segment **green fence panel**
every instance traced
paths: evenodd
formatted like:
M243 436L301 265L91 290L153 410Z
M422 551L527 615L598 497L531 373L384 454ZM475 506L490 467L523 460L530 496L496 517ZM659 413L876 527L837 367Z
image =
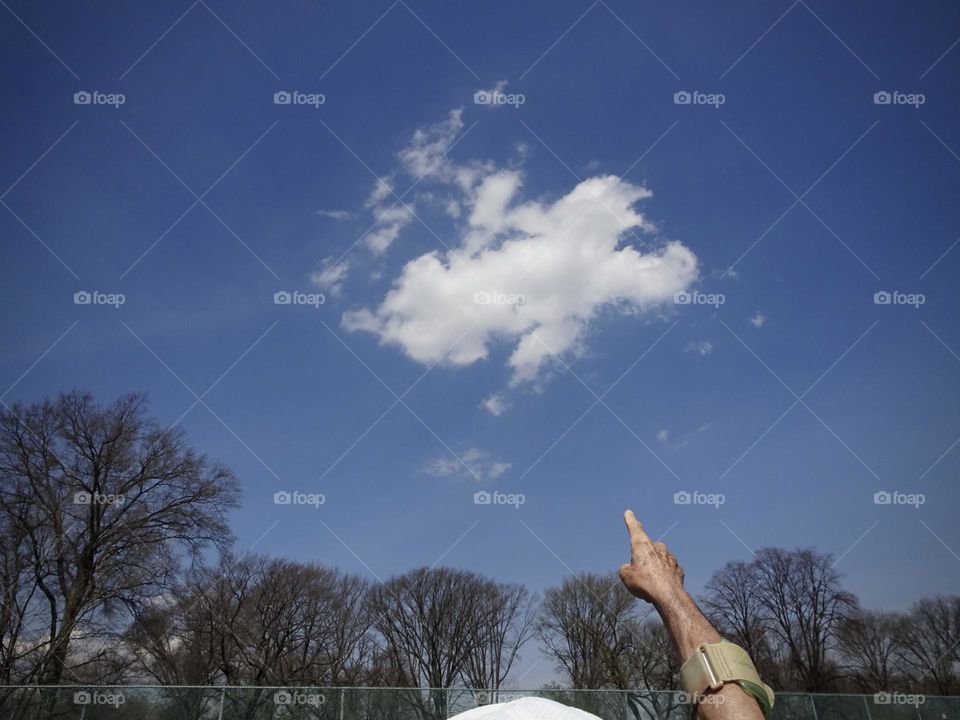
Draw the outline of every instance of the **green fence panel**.
M689 720L692 711L683 693L651 690L573 690L561 689L513 690L304 687L20 686L0 686L0 720L446 720L461 712L492 703L507 702L524 696L540 696L584 710L604 720ZM960 720L960 698L889 693L870 695L844 695L779 693L769 720Z

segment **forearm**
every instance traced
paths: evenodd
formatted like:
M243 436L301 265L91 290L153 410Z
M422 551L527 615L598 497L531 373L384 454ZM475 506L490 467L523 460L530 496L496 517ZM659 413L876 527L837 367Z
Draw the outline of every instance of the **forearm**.
M722 638L700 610L691 596L682 588L660 601L654 603L665 625L682 662L691 656L700 645L719 642ZM707 720L763 720L763 714L756 699L734 684L726 684L718 691L711 692L703 697L698 705L698 717Z

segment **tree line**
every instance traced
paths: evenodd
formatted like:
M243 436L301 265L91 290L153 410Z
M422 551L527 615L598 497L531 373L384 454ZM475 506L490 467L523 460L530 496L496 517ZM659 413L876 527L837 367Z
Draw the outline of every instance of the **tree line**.
M554 666L565 687L673 690L679 665L663 627L651 607L632 598L614 573L574 575L540 594L469 571L444 567L415 569L379 583L320 564L232 552L227 514L239 503L238 482L232 471L192 448L180 429L162 427L148 416L144 396L132 394L102 406L87 392L73 391L49 400L0 410L0 684L26 684L155 682L169 685L344 686L495 689L524 682L516 670L521 652L540 651ZM810 549L767 548L745 562L730 562L713 575L698 601L723 635L749 649L763 678L779 691L960 693L960 596L924 598L905 613L871 612L844 588L830 556ZM432 716L443 716L446 693L415 694Z

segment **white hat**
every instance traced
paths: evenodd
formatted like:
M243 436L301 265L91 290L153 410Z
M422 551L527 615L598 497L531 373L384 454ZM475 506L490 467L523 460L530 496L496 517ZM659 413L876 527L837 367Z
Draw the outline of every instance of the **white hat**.
M564 705L548 699L536 697L524 697L511 702L495 704L480 707L454 716L451 720L600 720L597 716L578 709Z

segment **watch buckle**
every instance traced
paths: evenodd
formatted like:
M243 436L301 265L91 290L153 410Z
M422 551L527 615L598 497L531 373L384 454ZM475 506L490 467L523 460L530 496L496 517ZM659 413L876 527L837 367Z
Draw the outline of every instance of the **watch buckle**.
M710 660L710 657L706 646L700 646L699 651L704 668L705 667L709 681L708 689L713 690L718 690L724 685L724 681L718 677Z

